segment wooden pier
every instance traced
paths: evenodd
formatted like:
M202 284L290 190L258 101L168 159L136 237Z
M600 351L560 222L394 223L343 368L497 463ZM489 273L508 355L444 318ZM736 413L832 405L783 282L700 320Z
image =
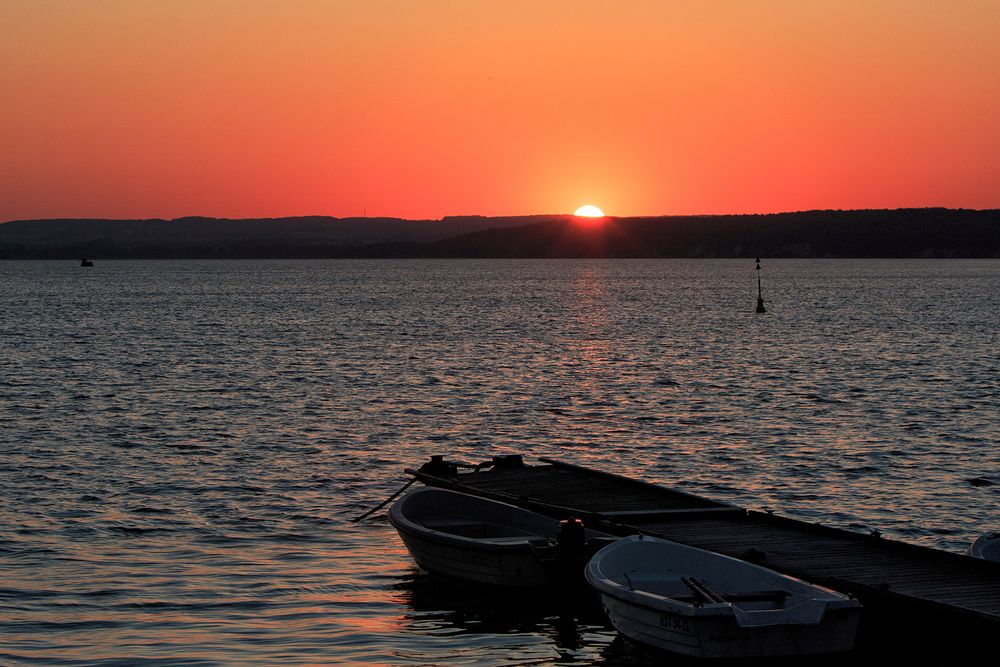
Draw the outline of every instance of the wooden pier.
M641 481L546 458L536 465L519 465L519 457L509 457L488 470L461 472L438 465L405 470L424 483L507 502L557 517L577 516L595 528L620 535L646 533L748 561L858 597L864 606L862 638L869 646L883 641L930 647L930 651L963 654L974 645L991 644L1000 628L1000 564L866 534L844 530L737 507Z

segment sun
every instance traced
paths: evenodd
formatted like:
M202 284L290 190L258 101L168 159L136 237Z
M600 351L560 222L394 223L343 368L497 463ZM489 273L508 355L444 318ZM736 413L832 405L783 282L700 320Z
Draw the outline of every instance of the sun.
M604 217L605 214L599 207L589 204L578 207L574 213L575 216L584 217L590 217L594 218L599 217Z

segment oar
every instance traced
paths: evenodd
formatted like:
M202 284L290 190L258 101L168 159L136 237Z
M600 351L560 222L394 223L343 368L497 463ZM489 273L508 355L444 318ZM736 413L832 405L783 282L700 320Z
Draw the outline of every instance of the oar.
M721 596L710 590L704 582L693 578L681 577L681 580L689 589L706 602L720 604L726 603L725 599Z

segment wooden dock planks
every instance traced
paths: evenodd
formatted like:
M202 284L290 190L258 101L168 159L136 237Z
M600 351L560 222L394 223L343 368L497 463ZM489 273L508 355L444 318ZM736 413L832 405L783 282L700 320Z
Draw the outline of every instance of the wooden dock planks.
M644 532L719 553L753 561L782 572L858 595L864 603L909 609L915 614L934 613L974 619L990 626L1000 626L1000 565L946 552L739 508L652 484L550 459L542 459L544 464L439 477L407 469L424 482L510 502L558 516L576 515L602 522L602 526L620 534Z
M537 502L572 508L582 513L644 511L656 509L673 511L706 508L732 508L727 505L665 488L596 471L586 475L571 465L550 463L546 465L462 474L448 480L436 479L438 485L456 484L471 491L514 499L523 497ZM407 470L421 478L426 478L415 471Z

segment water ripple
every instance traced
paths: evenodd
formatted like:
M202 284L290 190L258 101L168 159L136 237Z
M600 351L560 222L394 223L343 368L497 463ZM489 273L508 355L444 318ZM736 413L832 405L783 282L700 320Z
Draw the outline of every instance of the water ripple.
M529 664L643 664L645 659L618 641L592 600L565 605L443 585L416 571L386 522L348 522L401 485L401 468L440 452L474 463L505 452L555 456L611 469L730 502L958 551L983 530L1000 528L1000 325L1000 263L993 261L772 261L765 266L770 313L755 317L752 266L742 261L526 261L102 262L91 272L60 262L0 262L0 454L0 561L6 575L0 593L0 663L16 665Z

